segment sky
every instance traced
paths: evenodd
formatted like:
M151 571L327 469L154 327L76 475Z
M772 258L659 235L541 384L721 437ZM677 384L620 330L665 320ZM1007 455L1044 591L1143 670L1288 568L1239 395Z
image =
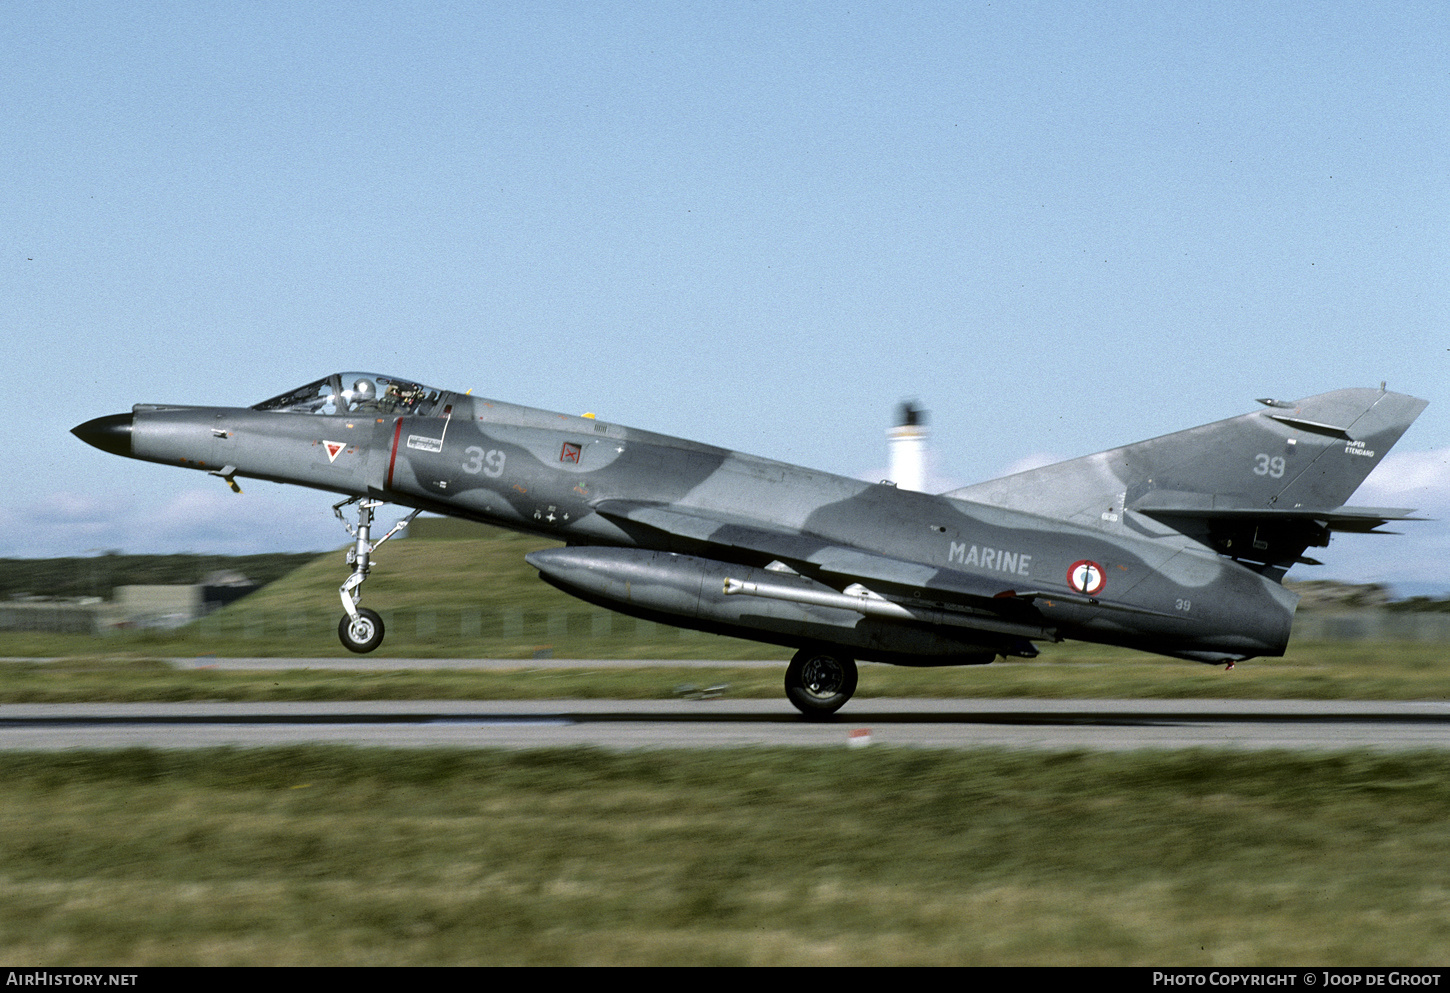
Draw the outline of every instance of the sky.
M943 489L1248 412L1258 397L1292 398L1382 382L1432 403L1352 502L1417 508L1442 520L1401 526L1410 538L1342 537L1290 577L1392 583L1405 592L1450 591L1450 320L1450 7L1437 3L458 3L0 3L0 321L17 412L0 429L0 557L175 551L238 553L339 548L346 539L325 494L252 481L238 497L215 477L107 456L69 435L72 425L145 402L246 406L340 369L365 369L551 410L581 413L861 478L879 478L895 404L914 397L929 411L935 480Z

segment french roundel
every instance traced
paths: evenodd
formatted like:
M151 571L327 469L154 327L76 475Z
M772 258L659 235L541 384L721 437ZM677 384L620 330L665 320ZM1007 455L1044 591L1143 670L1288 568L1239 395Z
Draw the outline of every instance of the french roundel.
M1069 586L1076 592L1088 595L1094 595L1100 592L1105 584L1105 573L1101 565L1089 560L1079 560L1069 568L1067 578Z

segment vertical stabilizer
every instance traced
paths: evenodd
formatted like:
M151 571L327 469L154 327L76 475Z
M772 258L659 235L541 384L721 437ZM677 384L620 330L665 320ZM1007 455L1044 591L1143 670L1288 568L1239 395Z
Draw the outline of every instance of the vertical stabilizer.
M1241 524L1258 516L1280 518L1289 511L1308 521L1320 510L1327 526L1333 510L1340 509L1428 403L1422 399L1377 389L1344 389L1292 402L1264 400L1264 410L952 491L949 497L1005 506L1098 527L1118 527L1128 512L1137 511L1165 520L1171 515L1181 522L1197 514L1199 521L1237 519ZM1193 529L1174 527L1201 539Z

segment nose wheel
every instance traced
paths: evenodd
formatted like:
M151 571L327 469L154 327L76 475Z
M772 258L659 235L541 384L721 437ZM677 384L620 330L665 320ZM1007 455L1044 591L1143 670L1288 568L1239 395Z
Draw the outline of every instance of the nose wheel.
M381 544L405 528L418 515L416 510L394 525L392 529L374 544L369 540L374 511L383 501L355 497L334 505L334 513L356 541L347 553L347 563L354 569L338 591L346 613L339 622L338 633L343 646L354 653L364 654L373 651L381 644L386 630L378 612L357 606L360 598L359 587L367 578L371 568L371 554ZM357 524L350 523L343 515L343 508L357 503Z
M339 623L338 630L339 637L344 647L355 653L364 654L372 651L380 645L384 637L385 629L380 615L371 609L358 608L355 618L344 614Z
M819 718L831 715L849 701L857 688L858 672L855 661L848 656L836 654L834 650L802 649L793 657L786 671L785 686L787 697L795 707L808 717Z

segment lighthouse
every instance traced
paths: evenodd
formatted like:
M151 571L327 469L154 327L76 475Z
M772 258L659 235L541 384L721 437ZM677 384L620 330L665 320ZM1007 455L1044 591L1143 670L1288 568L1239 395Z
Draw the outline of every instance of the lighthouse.
M928 433L926 426L926 411L920 408L915 399L899 403L896 425L887 430L890 462L890 478L898 488L926 492L926 448Z

